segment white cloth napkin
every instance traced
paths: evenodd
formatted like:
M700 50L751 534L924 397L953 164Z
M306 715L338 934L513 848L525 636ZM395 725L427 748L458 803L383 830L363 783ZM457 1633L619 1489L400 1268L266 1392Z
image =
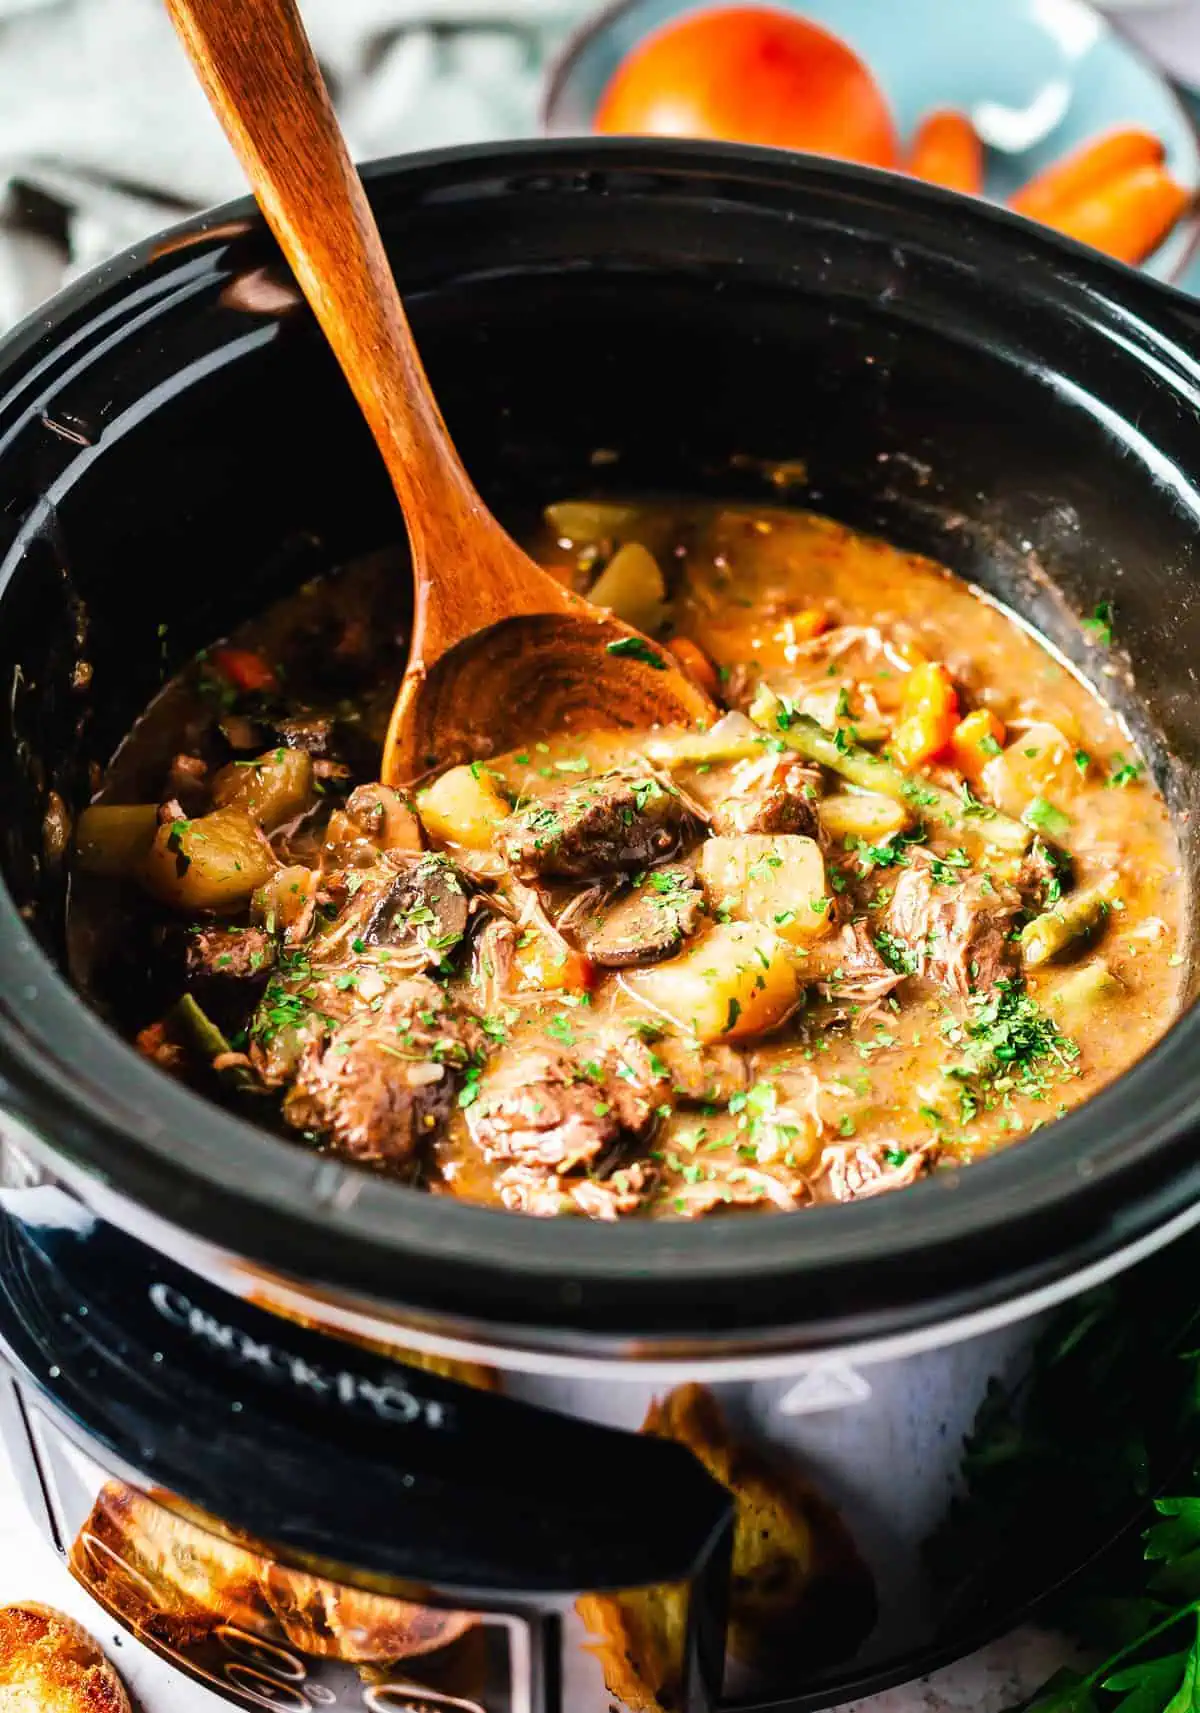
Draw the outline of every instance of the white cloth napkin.
M0 332L68 278L190 210L240 193L243 178L191 73L159 0L0 0ZM547 57L572 23L600 0L302 0L304 14L356 157L365 158L427 147L532 134L536 130L538 93ZM1164 63L1200 83L1200 0L1102 0L1102 6ZM899 10L904 0L878 0Z
M60 282L186 212L240 193L245 181L196 83L159 0L0 0L0 324L4 328ZM356 157L363 158L455 143L525 135L536 130L537 98L546 54L580 12L582 0L302 0L305 19Z

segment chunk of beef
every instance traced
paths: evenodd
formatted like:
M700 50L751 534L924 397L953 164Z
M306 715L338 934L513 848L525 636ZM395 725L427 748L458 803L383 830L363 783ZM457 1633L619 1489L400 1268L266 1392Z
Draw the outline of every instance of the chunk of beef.
M459 949L466 935L470 910L467 886L460 872L449 858L430 853L404 866L370 909L360 937L367 946L387 948L412 955L430 966L441 966Z
M800 967L803 979L816 985L820 993L826 998L864 1005L871 1004L887 996L904 978L904 972L892 968L884 959L872 940L869 925L864 919L858 918L844 924L838 932L819 941L808 950Z
M714 809L712 823L713 831L719 835L764 834L799 834L816 838L820 832L816 803L821 793L820 771L780 755L769 772L756 778L746 792L724 799Z
M187 817L200 816L211 806L208 781L209 775L208 765L200 755L178 754L171 760L162 794L164 799L177 801Z
M273 724L276 741L288 748L305 751L315 760L338 761L333 720L317 716L298 716L278 719Z
M620 1046L619 1057L626 1071L630 1072L637 1084L653 1092L656 1101L661 1101L669 1092L682 1102L699 1105L724 1104L748 1087L750 1079L746 1057L735 1048L721 1043L704 1044L667 1035L648 1041L636 1034L627 1037Z
M617 770L559 788L514 813L501 825L498 842L502 856L519 879L530 881L546 878L581 880L650 867L676 854L696 822L675 787L651 774L629 770Z
M932 1169L938 1153L937 1145L933 1143L912 1150L896 1149L886 1142L836 1145L823 1150L816 1187L819 1198L845 1202L863 1199L911 1184Z
M998 981L1014 975L1020 954L1011 934L1022 901L1015 889L991 880L985 875L970 874L960 881L935 881L929 859L914 850L910 865L898 880L885 917L886 931L905 951L913 973L927 975L952 994L963 996L975 991L989 992Z
M636 889L619 897L582 929L583 950L594 963L604 968L621 968L657 962L672 955L698 926L704 896L692 871L681 865L669 865L651 872Z
M185 949L185 974L190 982L202 985L265 982L276 961L276 946L270 935L259 927L223 927L215 925L198 926L189 934Z
M588 1217L609 1222L637 1212L643 1205L655 1182L653 1169L641 1161L613 1172L609 1178L566 1179L522 1166L512 1166L499 1176L498 1185L503 1205L509 1210L544 1217L581 1213Z
M587 1068L566 1055L544 1054L508 1062L480 1083L478 1097L468 1109L468 1123L474 1138L489 1160L508 1161L561 1174L604 1166L648 1135L656 1119L653 1094L620 1077L611 1059L588 1061Z
M1047 844L1041 837L1036 837L1031 847L1022 860L1015 884L1028 908L1038 913L1059 898L1065 886L1070 882L1072 871L1071 859L1068 855Z
M415 977L392 985L376 1009L358 1009L344 1024L305 1045L283 1105L283 1118L293 1127L325 1137L337 1152L357 1161L397 1168L412 1165L445 1123L462 1082L462 1071L483 1052L485 1036L475 1014L450 1002L440 988L425 977Z

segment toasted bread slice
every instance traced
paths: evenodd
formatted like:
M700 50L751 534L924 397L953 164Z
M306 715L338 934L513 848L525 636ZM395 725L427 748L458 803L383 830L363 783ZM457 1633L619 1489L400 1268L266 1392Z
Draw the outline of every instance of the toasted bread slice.
M44 1605L32 1602L0 1608L0 1713L131 1713L130 1702L116 1672L94 1639L74 1620Z
M798 1472L735 1440L713 1395L702 1386L689 1383L651 1406L641 1431L683 1443L736 1498L728 1635L728 1652L742 1664L762 1669L811 1669L851 1653L875 1622L875 1585L837 1511ZM595 1636L608 1688L634 1713L671 1713L679 1698L686 1617L686 1591L680 1587L583 1597L577 1606L581 1618Z

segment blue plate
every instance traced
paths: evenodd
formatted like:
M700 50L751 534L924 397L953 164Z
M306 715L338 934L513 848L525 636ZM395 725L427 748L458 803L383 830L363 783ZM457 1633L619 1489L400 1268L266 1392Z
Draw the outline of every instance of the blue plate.
M1164 140L1170 170L1193 193L1200 187L1200 151L1192 118L1168 82L1096 12L1079 0L778 0L772 1L832 30L864 58L888 98L902 138L907 138L928 110L946 105L969 112L988 146L987 196L1000 200L1061 155L1106 130L1125 124L1141 126ZM667 20L698 8L695 0L616 0L576 31L548 71L542 111L543 128L551 135L588 134L600 95L622 59L639 40ZM1184 220L1144 265L1145 271L1165 281L1180 277L1195 242L1195 220Z

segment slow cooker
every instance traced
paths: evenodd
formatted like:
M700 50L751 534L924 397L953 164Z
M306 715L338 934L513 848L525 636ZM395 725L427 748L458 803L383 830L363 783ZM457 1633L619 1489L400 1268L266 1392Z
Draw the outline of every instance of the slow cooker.
M601 1226L505 1215L408 1190L248 1126L159 1074L76 995L64 975L69 820L158 684L195 651L304 578L403 538L392 494L350 396L251 204L234 203L85 276L0 347L0 803L0 1083L5 1167L0 1206L3 1431L46 1530L111 1613L234 1706L598 1713L618 1701L576 1607L580 1594L673 1587L686 1615L669 1703L678 1712L829 1707L967 1650L1029 1610L1123 1530L1194 1447L1195 1411L1185 1393L1200 1198L1200 1019L1187 1007L1153 1053L1090 1103L998 1156L883 1199L783 1217ZM589 141L441 152L368 168L367 184L448 425L490 504L514 524L550 497L636 489L779 498L765 472L785 460L793 499L940 559L1037 628L1118 707L1168 795L1192 878L1198 858L1200 594L1200 311L1183 297L992 208L870 171L777 153L667 142ZM732 1525L731 1495L682 1445L637 1432L653 1399L685 1384L711 1389L738 1438L788 1462L840 1516L868 1575L869 1606L769 1672L724 1665ZM1106 600L1117 644L1101 655L1082 620Z

